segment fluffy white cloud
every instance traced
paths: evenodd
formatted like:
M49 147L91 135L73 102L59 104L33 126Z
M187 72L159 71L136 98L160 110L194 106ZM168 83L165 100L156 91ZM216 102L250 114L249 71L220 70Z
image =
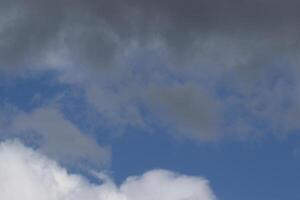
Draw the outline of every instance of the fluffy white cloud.
M79 175L69 174L65 169L58 166L55 162L15 141L0 143L0 196L1 200L80 200L84 199L87 200L215 200L216 198L212 192L206 180L200 177L195 177L180 175L164 170L155 170L148 172L141 176L130 177L119 186L108 178L103 178L103 183L99 185L90 183L83 177Z

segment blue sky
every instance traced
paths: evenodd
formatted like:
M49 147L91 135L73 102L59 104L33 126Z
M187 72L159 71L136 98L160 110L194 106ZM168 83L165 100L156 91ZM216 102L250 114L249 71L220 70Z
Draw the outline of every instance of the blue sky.
M279 136L269 135L257 138L253 137L244 139L230 138L209 142L199 142L183 138L175 138L168 132L167 127L162 126L158 121L152 120L150 125L154 128L150 131L140 127L122 127L117 134L113 133L120 127L115 128L100 122L96 124L90 124L89 121L97 122L102 120L101 114L91 110L80 91L72 92L77 89L69 85L56 83L56 74L49 72L24 78L10 79L9 75L1 80L1 107L11 105L25 112L30 112L51 102L59 95L63 93L63 97L58 100L59 107L64 114L65 118L69 120L100 144L112 146L112 156L111 163L105 168L120 185L127 177L139 174L152 169L166 169L194 176L201 176L208 179L217 197L224 200L235 199L278 199L287 198L293 200L299 199L298 187L300 180L298 170L300 166L299 143L299 137L297 133L290 136ZM68 166L71 172L83 173L93 181L95 180L87 171ZM32 138L20 137L29 146L36 147L36 141ZM75 113L82 113L78 117ZM3 139L13 138L9 136Z
M36 200L73 200L83 199L104 200L299 200L300 169L300 100L299 61L300 43L298 2L291 0L282 1L266 0L249 1L161 0L142 1L130 0L76 0L71 4L65 0L29 0L25 3L21 0L0 0L0 200L29 199Z

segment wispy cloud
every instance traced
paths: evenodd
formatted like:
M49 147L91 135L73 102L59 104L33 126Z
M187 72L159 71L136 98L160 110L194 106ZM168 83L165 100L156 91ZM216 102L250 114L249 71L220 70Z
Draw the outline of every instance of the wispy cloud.
M81 132L73 123L66 119L64 115L57 108L49 106L50 107L44 106L46 107L41 107L28 113L22 111L18 111L11 116L10 122L6 123L5 128L1 127L6 134L2 133L1 139L17 138L17 137L23 140L24 142L36 147L39 151L60 162L68 166L74 165L74 163L79 170L81 168L85 170L85 167L104 168L110 165L111 153L110 147L102 146L98 145L97 142L86 134Z

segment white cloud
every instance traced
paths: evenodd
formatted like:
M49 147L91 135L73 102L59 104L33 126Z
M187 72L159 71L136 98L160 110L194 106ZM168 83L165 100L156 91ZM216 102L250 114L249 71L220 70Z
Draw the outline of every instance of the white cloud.
M1 200L80 200L171 200L215 200L216 198L212 192L206 180L200 177L195 177L180 175L164 170L155 170L148 172L141 176L130 177L119 186L109 179L104 179L103 183L99 185L90 183L83 177L79 175L68 174L66 170L57 165L55 162L15 141L0 143L0 196Z

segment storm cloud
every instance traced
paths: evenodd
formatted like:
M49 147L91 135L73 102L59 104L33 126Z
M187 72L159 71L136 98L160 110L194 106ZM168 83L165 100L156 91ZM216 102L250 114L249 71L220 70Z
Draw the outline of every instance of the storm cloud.
M189 0L184 2L179 0L145 1L130 0L122 1L115 0L111 1L101 0L74 1L60 0L49 1L45 0L40 1L32 0L28 1L16 0L12 1L2 0L1 5L1 66L20 66L38 64L44 61L45 57L50 56L52 51L65 53L66 59L79 65L92 65L96 67L103 67L109 63L114 62L132 46L143 48L148 45L152 45L153 41L158 41L166 48L177 54L172 56L195 54L202 52L194 52L212 37L223 37L236 45L240 45L241 50L250 53L255 53L255 46L268 48L270 54L287 50L298 49L298 22L300 17L298 12L299 2L291 0L285 1L258 0L252 1L229 0L225 1L215 0L210 1L204 0ZM253 60L260 59L254 57Z

